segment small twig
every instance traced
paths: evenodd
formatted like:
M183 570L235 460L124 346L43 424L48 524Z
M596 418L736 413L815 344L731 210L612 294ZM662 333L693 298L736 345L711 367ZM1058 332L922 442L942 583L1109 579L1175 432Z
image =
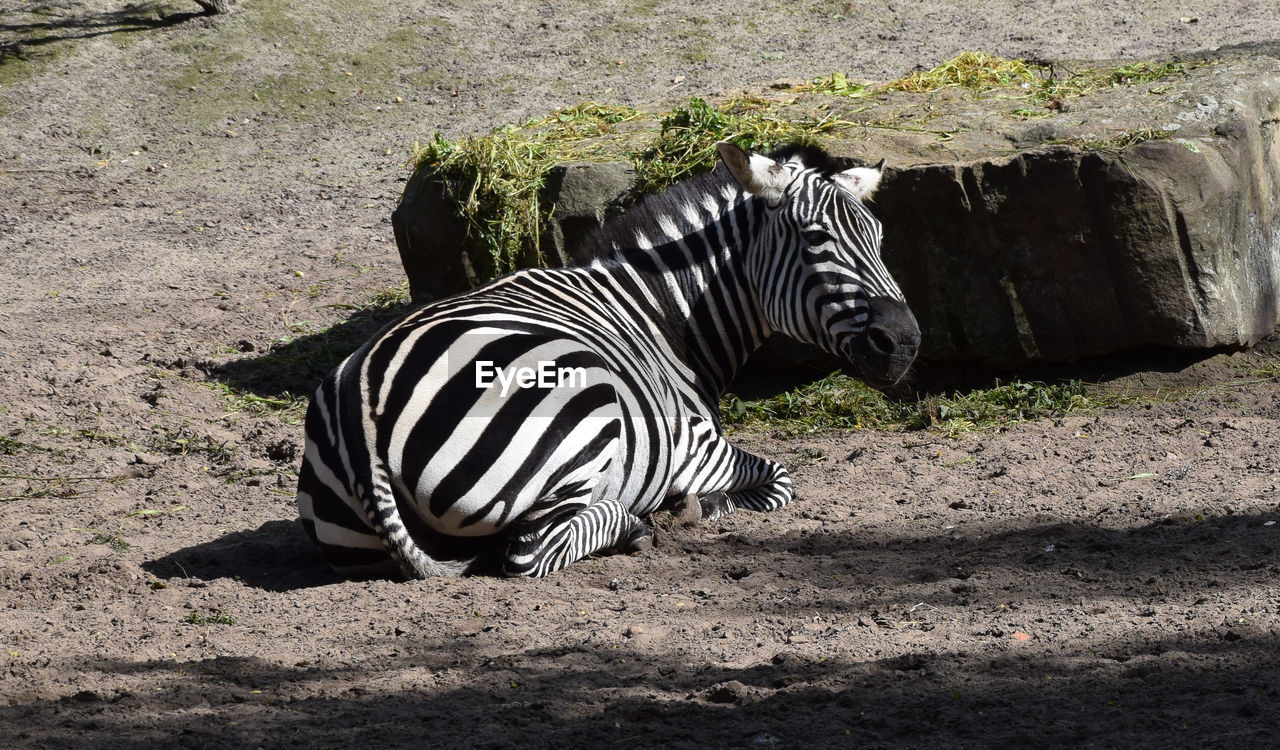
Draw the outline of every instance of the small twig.
M100 480L107 481L120 478L126 475L105 476L57 477L42 477L12 474L0 474L0 479L10 479L30 481L55 482L87 481Z
M941 130L912 126L905 126L865 122L860 123L849 123L856 127L861 127L893 130L907 132L916 132L933 134L946 139L950 139L960 132L965 132L961 127L954 130Z
M0 497L0 503L5 503L23 500L42 499L53 495L55 491L51 490L42 490L40 491ZM83 497L86 493L65 489L56 494L57 497L64 499Z

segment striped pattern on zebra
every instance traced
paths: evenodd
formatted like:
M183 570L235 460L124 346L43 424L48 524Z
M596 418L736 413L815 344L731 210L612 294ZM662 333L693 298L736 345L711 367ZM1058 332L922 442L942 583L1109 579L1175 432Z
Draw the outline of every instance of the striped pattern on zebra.
M353 577L458 575L477 572L542 576L596 552L645 550L652 539L641 517L693 495L705 520L740 509L767 511L785 506L793 496L789 475L777 462L741 451L722 438L717 406L728 382L767 336L776 330L842 357L872 385L892 384L911 366L919 344L919 327L880 258L881 226L861 202L879 183L883 166L842 170L816 147L790 146L765 157L721 143L721 167L643 200L595 236L608 258L575 268L519 271L464 294L425 305L386 327L339 366L317 389L306 418L306 446L297 497L303 527L336 570Z

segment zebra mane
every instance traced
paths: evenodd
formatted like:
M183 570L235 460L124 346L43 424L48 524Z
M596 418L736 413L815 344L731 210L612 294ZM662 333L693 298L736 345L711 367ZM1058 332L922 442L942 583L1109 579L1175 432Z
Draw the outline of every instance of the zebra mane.
M645 195L618 217L609 220L583 239L579 248L579 257L596 258L603 260L614 259L618 250L634 247L638 232L652 239L661 239L664 235L660 227L663 222L671 222L686 234L702 226L711 218L702 207L707 196L714 196L719 203L724 203L729 190L737 195L728 204L736 204L744 194L723 164L717 163L713 170L696 175L675 184L660 193ZM780 162L796 161L828 177L845 168L841 162L816 145L794 143L781 146L767 155ZM696 207L701 222L696 226L687 217L688 206Z
M727 169L718 163L713 170L699 174L672 185L662 192L644 195L620 215L607 221L583 239L579 251L579 257L614 259L618 250L635 247L637 233L651 238L661 238L663 234L660 225L663 220L674 222L682 232L689 232L694 228L685 216L685 205L700 205L704 196L716 196L719 201L726 190L741 192Z
M781 146L767 155L779 162L798 161L806 167L815 170L825 177L831 177L835 174L846 169L851 165L844 159L833 156L817 145L800 143L792 143Z

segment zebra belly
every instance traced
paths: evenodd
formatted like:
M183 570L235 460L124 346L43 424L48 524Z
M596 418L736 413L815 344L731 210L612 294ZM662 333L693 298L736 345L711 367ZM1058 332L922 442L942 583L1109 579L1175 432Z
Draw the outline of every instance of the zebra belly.
M559 417L535 417L517 423L499 418L491 420L469 419L457 426L443 448L415 479L393 473L393 482L421 521L437 532L454 536L481 536L501 534L514 524L531 523L547 511L563 508L568 503L586 503L606 489L610 466L618 456L620 425L616 416L596 414L569 424ZM388 461L395 473L396 461Z

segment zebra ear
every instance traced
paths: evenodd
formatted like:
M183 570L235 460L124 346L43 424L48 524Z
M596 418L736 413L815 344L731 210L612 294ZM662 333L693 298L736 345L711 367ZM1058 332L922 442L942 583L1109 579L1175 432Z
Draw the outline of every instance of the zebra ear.
M722 141L717 144L717 149L723 161L743 190L753 195L763 198L769 205L776 205L781 202L787 181L786 171L774 160L758 154L749 154L734 144Z
M867 198L876 190L882 178L885 164L885 160L883 159L873 167L857 167L835 174L834 178L847 188L860 200Z

